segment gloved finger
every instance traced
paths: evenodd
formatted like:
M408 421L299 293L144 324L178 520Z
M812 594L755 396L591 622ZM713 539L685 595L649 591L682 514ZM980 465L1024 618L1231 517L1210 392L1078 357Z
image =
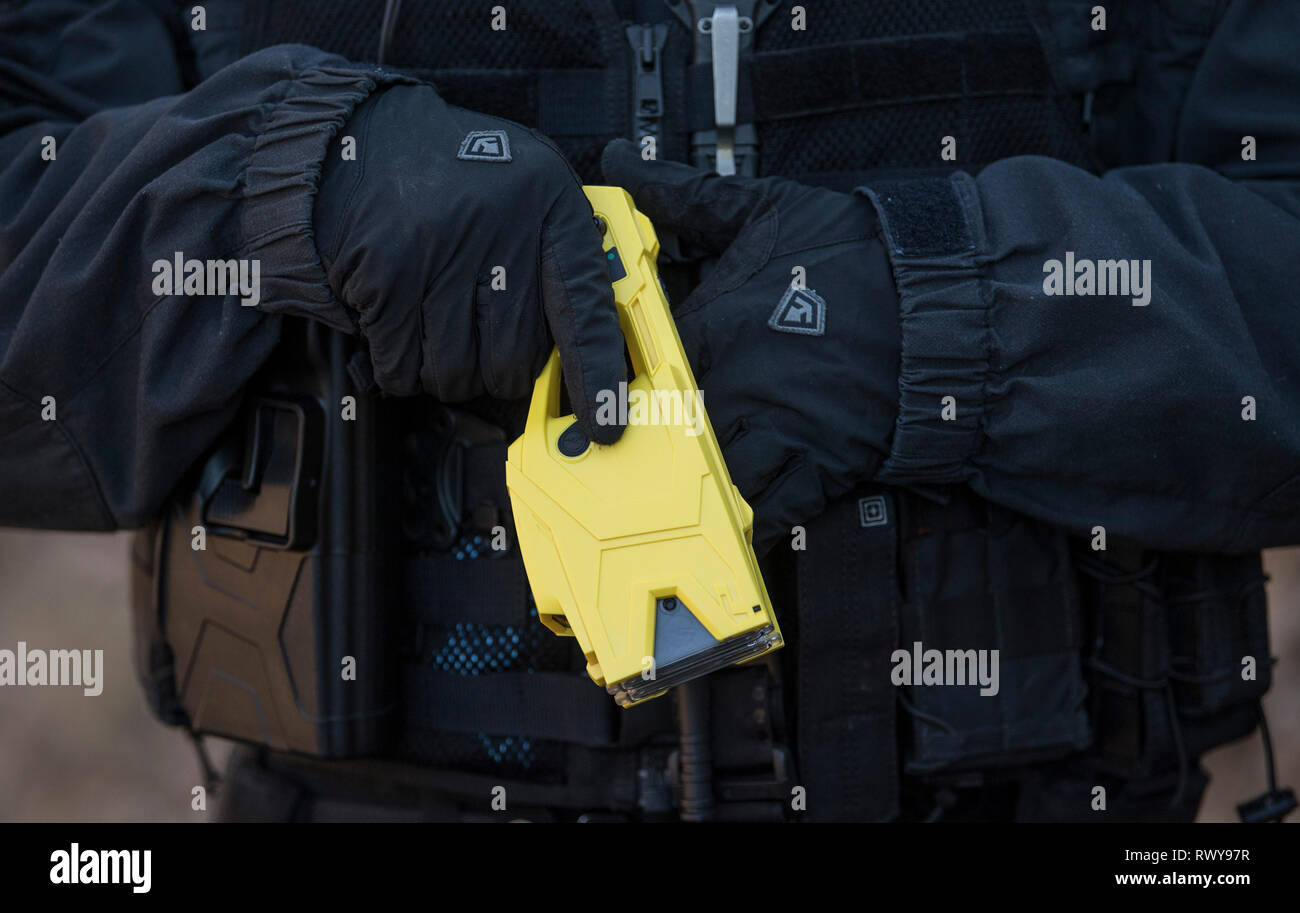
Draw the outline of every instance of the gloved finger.
M480 361L480 346L475 343L473 319L478 293L474 269L465 263L457 263L428 288L419 308L408 308L409 314L396 310L386 320L381 314L375 325L388 327L399 322L411 338L420 340L424 350L421 365L421 384L424 390L443 402L465 402L484 394Z
M388 299L380 299L379 303L359 316L359 328L366 341L374 380L381 390L392 396L411 396L423 391L438 396L441 392L436 389L427 375L431 353L427 349L427 340L422 334L422 322L418 306L402 306L390 303Z
M723 433L730 433L730 439L724 438L723 452L732 480L754 512L753 541L756 553L761 557L778 541L791 534L791 528L818 515L826 504L826 495L817 469L804 450L782 435L772 426L741 417Z
M541 275L541 301L561 359L566 386L575 415L589 439L602 444L613 443L622 435L622 426L598 423L596 418L601 390L615 394L626 377L624 342L619 325L610 278L591 207L576 183L570 192L564 192L548 214L542 228Z
M708 343L707 325L697 311L676 321L676 328L684 351L696 382L697 387L703 389L710 365L711 353Z
M721 254L731 243L763 199L766 185L762 181L731 176L724 177L674 162L643 159L638 144L620 138L609 143L601 155L602 172L607 183L624 188L631 194L638 207L659 230L672 231L683 241L715 254Z
M747 499L754 513L753 545L757 556L762 557L776 545L792 536L794 526L807 522L821 514L827 504L827 497L816 469L802 454L787 462L780 475L769 484L762 494L753 499Z
M799 451L773 429L747 417L735 418L726 414L726 403L721 403L722 411L710 409L709 415L720 438L724 459L732 479L744 497L752 503L784 470L786 466L800 456ZM706 400L706 408L716 405Z
M551 350L552 343L541 301L540 281L535 259L539 233L531 237L532 250L524 250L527 241L521 242L518 250L505 255L503 264L486 267L480 272L476 292L475 310L475 331L479 348L479 364L485 391L492 397L505 400L527 397Z

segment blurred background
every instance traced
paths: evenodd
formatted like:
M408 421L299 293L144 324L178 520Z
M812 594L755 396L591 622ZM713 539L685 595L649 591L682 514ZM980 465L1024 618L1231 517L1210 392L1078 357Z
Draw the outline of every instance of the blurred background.
M191 789L204 781L191 741L180 731L163 726L151 716L134 674L127 569L128 534L74 534L0 530L0 648L14 650L21 639L32 649L103 649L103 694L87 698L79 688L0 688L0 821L206 821L215 816L216 803L210 799L207 812L191 810ZM1271 650L1278 659L1272 688L1264 703L1273 737L1280 784L1300 789L1300 547L1265 552L1265 568L1272 578L1269 585ZM1258 734L1208 754L1203 763L1212 778L1199 817L1205 822L1235 822L1235 805L1262 792L1266 785L1263 753ZM222 768L230 745L207 739L214 760Z

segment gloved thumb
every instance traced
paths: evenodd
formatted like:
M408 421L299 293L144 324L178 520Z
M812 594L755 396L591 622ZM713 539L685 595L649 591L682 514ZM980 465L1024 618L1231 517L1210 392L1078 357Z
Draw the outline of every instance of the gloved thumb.
M715 255L721 254L746 224L764 196L763 183L754 179L719 175L674 162L643 159L640 145L626 139L617 139L606 145L601 161L603 176L608 184L622 187L632 195L637 207L660 230L672 231L683 241Z

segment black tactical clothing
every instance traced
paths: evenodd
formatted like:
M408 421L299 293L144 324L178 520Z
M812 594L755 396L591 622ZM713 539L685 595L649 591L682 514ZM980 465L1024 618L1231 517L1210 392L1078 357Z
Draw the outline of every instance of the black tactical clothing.
M1245 550L1300 541L1300 363L1288 265L1300 260L1300 120L1293 109L1300 79L1288 37L1297 33L1296 10L1285 4L1199 2L1150 8L1138 28L1114 20L1111 33L1090 31L1085 4L1043 4L1039 25L1065 91L1093 94L1090 116L1103 178L1061 161L1031 156L999 160L972 178L900 181L877 193L902 299L903 354L898 425L880 478L893 484L964 482L998 503L1078 529L1104 524L1111 532L1173 549ZM405 76L302 46L275 47L235 61L229 32L241 22L238 5L210 4L208 31L192 32L182 4L55 0L4 7L3 225L3 472L2 520L17 525L93 529L137 526L155 513L177 479L230 420L242 386L265 359L280 330L274 314L309 313L343 330L354 325L329 285L309 232L313 191L332 138L362 99ZM196 301L149 295L150 261L176 251L207 257L254 256L262 260L262 302L251 310L232 298ZM1043 260L1067 253L1089 259L1150 259L1152 303L1132 308L1127 296L1044 298ZM861 44L842 49L861 85L802 85L799 102L831 123L883 90L856 61ZM776 44L825 42L845 11L815 7L809 34L771 25ZM312 34L307 6L273 21ZM864 172L874 161L868 148L837 156ZM934 71L974 66L934 49ZM783 52L774 49L754 65L759 84ZM56 397L57 422L40 420L44 396ZM945 395L956 398L956 419L939 417ZM46 135L58 143L55 162L40 157ZM783 170L781 143L761 167ZM1242 161L1243 137L1255 138L1256 159ZM1246 396L1254 398L1257 421L1240 419ZM573 13L574 32L593 17Z
M806 521L806 550L772 548L763 567L788 645L772 658L708 677L716 818L1096 820L1091 790L1107 787L1110 819L1192 818L1205 783L1199 755L1254 728L1269 669L1259 548L1300 543L1300 321L1290 272L1300 260L1300 11L1293 4L1218 0L1110 4L1103 29L1089 0L835 0L741 3L753 18L737 58L715 68L691 4L645 0L528 0L507 4L508 26L493 31L487 7L467 0L222 0L206 3L206 29L194 30L190 3L52 0L0 6L0 523L108 530L166 517L137 542L136 569L147 593L171 558L240 597L270 553L233 540L197 557L185 543L204 500L238 487L221 441L253 384L285 398L303 387L286 347L330 368L328 394L343 390L343 349L311 343L320 324L353 335L358 326L312 236L320 175L354 113L377 93L427 80L447 104L514 122L555 142L584 183L601 183L600 155L612 139L654 140L658 159L796 181L870 202L896 294L895 324L875 341L896 348L896 387L825 385L838 435L879 438L880 453L836 474L855 489ZM507 506L498 471L519 416L500 406L455 416L425 396L359 410L401 440L391 476L368 468L355 509L370 550L400 563L392 580L401 647L392 702L398 729L379 771L274 757L240 779L326 793L320 779L402 783L433 818L484 814L488 787L506 781L536 817L672 817L682 772L668 699L616 714L571 647L539 628L515 550L493 562L481 540ZM707 408L755 423L814 405L824 352L846 370L845 319L881 302L812 263L805 284L824 301L822 333L791 334L781 358L802 345L807 401L779 388L761 350L732 352L720 342L766 331L779 299L727 312L752 324L684 318L694 351L708 351ZM169 677L180 630L197 637L189 593L155 595L142 628L154 705L180 723L201 704L210 730L284 749L282 733L240 728L231 703L203 702L198 676ZM893 651L919 645L1000 652L998 693L890 682ZM261 260L260 301L153 293L150 264L174 256ZM663 282L676 305L725 264L664 231ZM749 487L769 537L794 522L785 505L764 517L762 489L798 464L765 452ZM311 593L285 584L271 608L290 620L310 617ZM721 123L714 73L736 78L735 128ZM372 523L379 498L405 500L400 522ZM348 597L356 578L343 559L323 580ZM337 517L319 551L350 559ZM807 810L791 810L793 787L807 786ZM277 552L292 583L296 551ZM776 291L759 268L755 298ZM1240 675L1244 656L1258 660L1258 677ZM336 474L361 460L331 455Z

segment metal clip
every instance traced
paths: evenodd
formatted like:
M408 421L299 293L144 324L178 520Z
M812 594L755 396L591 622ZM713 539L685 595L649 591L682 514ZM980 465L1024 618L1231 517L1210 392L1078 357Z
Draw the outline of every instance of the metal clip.
M753 21L749 16L740 16L735 6L720 6L715 8L711 17L699 19L699 32L710 35L714 90L715 125L717 129L716 158L716 172L723 175L734 175L736 171L734 136L736 120L741 34L753 31Z

